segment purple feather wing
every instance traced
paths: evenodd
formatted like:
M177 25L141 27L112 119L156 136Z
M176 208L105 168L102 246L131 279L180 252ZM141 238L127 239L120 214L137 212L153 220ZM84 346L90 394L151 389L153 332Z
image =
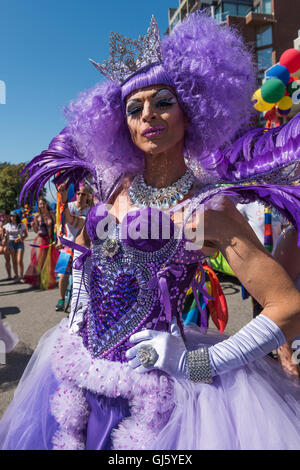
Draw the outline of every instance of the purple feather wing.
M76 184L84 179L95 180L95 169L93 165L80 157L78 152L75 147L66 127L62 132L51 141L48 150L43 151L40 155L36 156L25 168L22 173L22 177L26 180L20 195L20 201L25 199L30 195L31 203L36 193L37 196L43 187L52 177L55 184L60 184L65 181Z
M205 170L210 174L213 180L227 184L257 182L255 183L278 184L288 184L300 178L300 113L288 123L282 126L268 130L261 128L252 130L241 137L225 149L217 151L213 156L209 156L203 160L202 165Z
M267 131L263 128L252 130L241 137L228 147L215 153L213 157L206 158L203 163L203 167L211 177L211 183L215 182L215 190L221 182L217 195L233 197L236 202L247 203L259 200L265 204L270 205L276 209L296 227L298 234L298 243L300 247L300 185L291 185L300 179L300 113L287 124ZM215 191L207 196L202 202L206 203L210 200L212 204Z

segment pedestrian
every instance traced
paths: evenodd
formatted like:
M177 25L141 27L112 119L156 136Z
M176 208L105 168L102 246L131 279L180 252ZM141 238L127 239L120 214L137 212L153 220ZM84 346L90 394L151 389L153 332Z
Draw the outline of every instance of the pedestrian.
M44 197L40 197L38 201L38 212L31 224L32 227L37 236L33 242L32 246L30 263L24 276L25 282L34 286L45 290L54 288L57 284L56 279L55 268L58 256L58 253L55 247L54 235L55 223L55 217L51 210L47 201Z
M279 131L252 130L231 143L251 115L251 98L255 84L251 58L238 35L201 12L184 19L161 44L156 22L152 19L147 36L134 42L112 35L112 57L102 66L95 64L110 79L79 97L69 108L70 122L65 130L51 142L49 149L27 166L29 176L23 195L60 171L55 181L76 179L86 173L96 182L101 202L90 210L84 227L75 242L67 242L81 253L74 263L74 295L77 300L69 320L65 319L42 338L17 392L0 425L0 441L3 449L154 449L300 449L300 415L299 386L288 380L275 362L263 356L300 332L300 294L285 271L263 248L231 200L255 197L271 202L300 227L300 187L288 187L289 180L299 169L299 115ZM264 307L263 313L230 338L206 335L196 326L184 330L181 315L186 292L190 286L197 293L204 290L205 277L194 278L205 259L218 249L223 253L239 279ZM295 172L280 170L294 164ZM133 44L140 54L130 55ZM74 216L74 224L81 223L80 217ZM196 238L191 232L198 229Z
M80 230L90 209L90 204L89 202L92 197L92 192L90 187L86 184L82 182L76 192L76 200L68 203L64 201L65 206L63 211L64 227L66 231L65 238L70 241L75 241L76 236ZM62 251L63 256L66 253L70 255L69 260L64 273L59 274L59 293L60 297L56 306L56 311L63 311L65 306L65 295L69 281L69 277L72 273L73 251L65 248L59 241L56 246L57 249ZM79 217L82 222L82 225L74 218L74 216ZM66 187L63 184L61 188Z
M6 271L7 271L7 276L8 276L6 280L12 280L11 271L10 256L9 252L8 243L8 236L4 228L4 222L0 220L0 254L4 255Z
M266 214L266 206L260 201L256 201L246 204L237 204L237 208L244 216L249 224L252 228L262 245L266 246L266 236L272 237L271 239L272 247L276 242L281 233L281 228L284 222L283 218L277 213L274 209L270 208L267 210L267 214L269 214L269 218ZM266 234L266 217L271 220L269 221L270 230L268 234Z
M17 283L19 280L22 284L25 282L23 277L24 275L24 265L23 261L24 255L24 240L27 238L28 234L27 230L25 226L21 221L20 217L18 213L13 210L10 214L10 219L9 223L5 224L3 227L8 237L8 245L9 253L12 259L12 263L14 272L14 279Z

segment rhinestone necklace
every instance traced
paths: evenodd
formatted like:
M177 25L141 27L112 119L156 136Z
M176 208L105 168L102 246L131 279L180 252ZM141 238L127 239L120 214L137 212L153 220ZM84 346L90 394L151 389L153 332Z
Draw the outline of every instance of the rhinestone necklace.
M161 209L167 209L178 204L178 202L183 200L185 195L189 192L193 185L195 180L195 176L189 168L184 175L170 186L162 188L155 188L146 184L142 174L137 175L133 180L129 189L129 196L132 203L136 206L141 208L150 207Z

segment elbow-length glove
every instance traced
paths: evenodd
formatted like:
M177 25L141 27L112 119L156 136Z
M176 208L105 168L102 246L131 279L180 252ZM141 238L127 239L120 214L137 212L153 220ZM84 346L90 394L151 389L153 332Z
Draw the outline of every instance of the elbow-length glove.
M177 324L173 321L170 334L153 330L144 330L131 336L130 341L137 344L127 351L126 356L129 360L129 365L140 373L147 372L152 369L159 369L178 379L189 379L194 382L201 382L211 383L213 377L246 365L251 362L263 357L286 342L285 336L278 326L269 318L264 315L260 314L233 336L219 343L208 348L202 348L195 351L187 351Z
M69 326L72 332L76 333L78 331L83 320L83 314L87 307L89 299L89 294L87 290L88 282L89 278L90 268L89 259L85 263L85 264L83 269L77 269L73 267L72 274L73 280L72 291L71 312L69 318ZM75 250L74 253L74 258L73 265L77 257L81 255L81 253Z

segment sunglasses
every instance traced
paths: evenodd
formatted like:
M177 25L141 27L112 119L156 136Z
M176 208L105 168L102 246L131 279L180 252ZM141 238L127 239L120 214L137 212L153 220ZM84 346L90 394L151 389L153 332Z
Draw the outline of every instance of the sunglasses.
M87 196L87 194L79 191L78 190L77 195Z

